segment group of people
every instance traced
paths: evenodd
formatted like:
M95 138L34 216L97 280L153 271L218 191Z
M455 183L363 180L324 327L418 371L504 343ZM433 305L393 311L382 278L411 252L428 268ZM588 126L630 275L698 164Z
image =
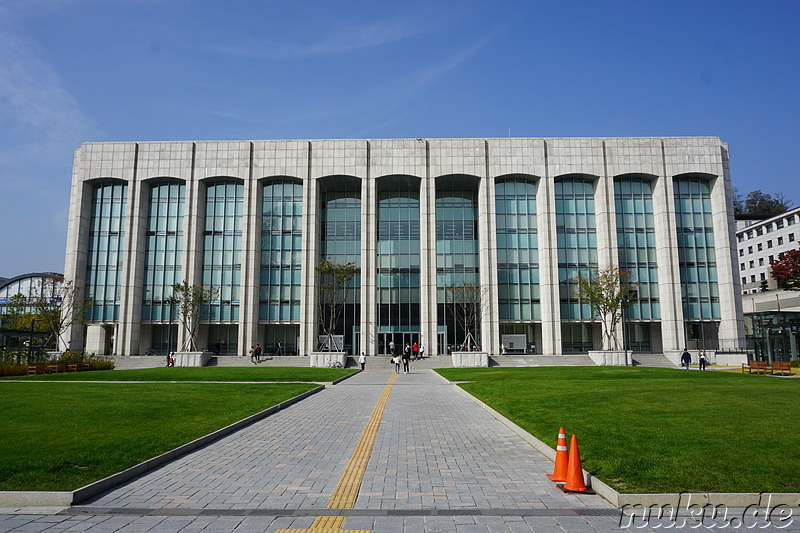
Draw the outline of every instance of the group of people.
M687 349L685 348L682 354L681 359L681 365L688 369L692 361L691 355ZM698 362L700 370L706 370L707 363L707 359L704 350L700 349L698 353Z

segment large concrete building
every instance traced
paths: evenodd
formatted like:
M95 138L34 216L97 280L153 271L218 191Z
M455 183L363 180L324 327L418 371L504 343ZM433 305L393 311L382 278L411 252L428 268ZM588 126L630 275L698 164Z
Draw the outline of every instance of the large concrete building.
M600 324L574 293L576 274L615 264L629 269L638 283L638 302L625 313L625 346L636 351L659 353L691 347L736 351L744 345L727 145L714 136L671 138L551 138L328 140L87 143L75 152L65 276L85 282L85 297L94 303L86 322L71 329L71 345L99 353L133 354L176 349L181 336L169 298L172 284L184 280L213 287L217 295L198 333L200 346L221 345L221 352L241 355L258 342L269 351L280 340L288 353L307 354L318 346L315 268L323 257L338 263L352 262L359 268L337 332L352 352L387 353L389 343L423 342L432 356L464 341L453 290L465 282L480 287L482 306L477 342L489 354L506 350L551 355L581 353L600 348Z

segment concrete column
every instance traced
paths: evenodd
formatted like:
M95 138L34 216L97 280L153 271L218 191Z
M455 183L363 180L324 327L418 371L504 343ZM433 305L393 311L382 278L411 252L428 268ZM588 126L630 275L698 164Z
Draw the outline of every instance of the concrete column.
M438 331L436 260L436 184L435 179L430 177L430 165L428 161L429 155L426 153L426 175L421 179L419 193L420 205L420 307L422 336L426 347L426 355L443 355L438 352ZM429 146L426 141L426 151L429 152Z
M653 200L656 247L656 254L658 265L658 283L661 324L662 346L664 351L683 350L685 343L685 337L677 242L676 221L672 177L666 176L666 167L654 183Z
M736 242L736 233L727 147L721 148L722 164L722 174L712 182L711 201L716 257L718 288L720 302L721 322L719 328L720 349L739 350L744 349L744 328L741 298L736 296L741 294L741 289L738 270L736 266L738 260Z
M501 354L500 340L497 265L496 214L495 189L495 181L493 177L489 177L487 163L487 176L481 179L479 186L478 209L480 281L481 293L481 332L482 350L490 354Z
M243 198L244 202L243 209L244 221L242 231L241 270L239 317L239 331L237 355L242 356L248 353L249 347L259 343L263 344L258 336L259 281L261 258L261 209L262 187L260 182L254 179L252 162L253 158L253 146L250 142L250 163L248 173L248 178L244 182Z
M304 225L303 230L303 249L301 254L302 268L300 342L299 352L305 355L316 350L317 340L317 297L315 275L315 269L319 262L319 246L320 230L318 217L319 203L319 188L317 180L312 178L309 171L309 177L304 181L303 200ZM311 146L309 142L309 166L311 155Z
M76 289L76 305L81 305L85 299L86 266L88 255L88 243L91 213L92 193L92 186L82 180L82 174L80 170L82 166L82 148L75 150L71 189L66 248L64 271L65 281L72 281ZM82 350L86 344L84 323L79 319L67 329L59 346L60 350Z
M606 161L606 146L604 141L603 145L604 167L604 175L598 178L595 189L595 220L597 241L598 269L603 270L609 267L619 267L619 261L615 210L614 185L613 176L608 176L608 167ZM615 328L620 350L624 344L622 323ZM599 330L600 343L594 342L597 347L603 344L602 324ZM602 346L611 350L612 346Z
M139 180L138 172L135 172L134 179L128 183L128 201L126 223L125 256L122 276L119 326L115 340L117 355L136 355L144 353L151 346L140 343L143 290L143 282L145 266L146 233L147 227L150 187ZM136 152L138 159L138 148Z
M376 244L377 240L377 181L368 175L365 179L361 179L361 257L360 274L361 278L360 289L360 336L359 349L369 355L375 355L377 351L377 340L376 336L377 322L376 286L377 270ZM369 144L368 142L367 154L368 160L365 168L369 169Z
M549 169L546 164L545 177L539 180L539 184L537 192L537 219L539 250L540 289L541 302L542 338L541 353L545 355L562 355L560 304L558 272L558 264L554 194L554 181L549 176ZM548 154L545 150L545 162Z
M183 279L178 282L186 281L190 284L200 284L202 280L202 260L204 245L203 237L205 213L205 186L196 176L195 160L196 144L193 144L192 169L190 180L186 184L186 203L184 215L183 233L185 238L183 265ZM182 350L185 342L187 341L183 327L178 320L178 351ZM198 338L198 343L202 340Z

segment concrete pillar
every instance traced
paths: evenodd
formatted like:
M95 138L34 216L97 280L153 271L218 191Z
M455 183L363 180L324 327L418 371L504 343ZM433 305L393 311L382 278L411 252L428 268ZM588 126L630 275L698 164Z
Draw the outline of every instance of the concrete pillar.
M595 190L595 218L597 242L598 269L603 270L610 267L619 267L619 261L617 237L614 180L608 173L608 166L606 162L606 145L604 141L603 145L604 175L597 179ZM622 323L617 325L616 337L619 343L618 349L622 349L624 344ZM611 349L611 346L602 346L603 337L602 330L602 324L600 324L600 343L595 342L594 346L601 346L605 349Z
M249 347L258 343L263 344L263 339L258 339L258 327L260 272L261 258L261 214L262 184L253 174L253 144L249 142L250 152L250 163L248 169L248 179L244 180L243 201L243 211L244 221L242 227L241 273L239 293L239 331L237 355L242 356L249 353Z
M134 171L133 179L128 183L128 204L126 208L127 217L125 222L126 232L123 269L122 273L120 309L117 333L115 340L116 355L135 355L144 353L150 346L143 346L140 341L144 274L145 264L146 236L149 202L150 186L139 180L138 172ZM138 159L138 146L135 154Z
M426 348L426 355L445 355L438 352L438 327L436 261L436 180L430 176L429 152L430 148L426 141L426 175L421 179L419 192L420 204L420 309L422 335Z
M74 151L74 162L71 189L64 273L65 281L72 282L76 289L76 306L82 306L85 299L86 264L88 257L88 244L90 229L92 194L92 185L82 180L82 166L81 159L84 148L80 148ZM59 347L60 351L69 349L79 351L84 348L86 341L84 334L86 328L81 320L76 320L67 330Z
M303 249L301 255L302 266L301 307L301 317L300 330L301 346L297 348L301 354L305 355L316 350L317 340L317 297L315 275L315 269L319 262L319 252L320 224L318 219L319 203L319 186L317 180L311 177L309 172L309 177L304 181L303 200L304 225L303 230ZM311 155L311 143L309 143L309 167Z
M360 297L360 325L359 350L364 352L368 355L375 355L377 351L377 340L376 336L377 322L376 284L377 280L377 258L376 254L377 232L377 181L369 175L361 181L361 257L360 274L361 278ZM367 164L365 168L369 169L369 143L367 143Z
M184 217L183 233L185 238L183 279L178 282L187 281L190 285L202 283L202 260L204 245L203 238L205 215L205 201L206 197L205 186L198 178L195 165L196 142L193 147L191 179L186 183L186 203ZM188 340L183 326L178 322L178 351L183 350ZM198 346L202 346L199 336L196 340Z
M661 324L662 346L664 351L682 350L685 346L685 337L678 253L674 196L672 178L666 174L666 167L663 172L655 181L653 192L653 202L657 260L658 264L658 283Z
M560 304L558 272L558 264L554 194L554 180L549 177L549 169L546 163L545 170L545 176L539 180L539 186L537 192L537 219L539 250L539 262L542 330L541 353L545 355L562 355ZM545 160L547 163L547 152L545 147Z
M488 159L488 144L487 146L487 161L486 176L480 180L478 195L478 229L481 300L481 336L482 350L490 354L501 354L500 337L497 265L495 179L489 176Z

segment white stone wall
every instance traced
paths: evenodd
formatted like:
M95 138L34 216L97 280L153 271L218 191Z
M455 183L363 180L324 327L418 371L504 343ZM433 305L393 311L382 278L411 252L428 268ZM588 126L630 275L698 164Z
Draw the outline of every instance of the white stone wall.
M362 288L361 349L372 355L376 350L376 232L378 180L397 174L418 178L420 190L421 307L423 340L430 355L437 354L436 285L435 187L437 178L453 174L468 175L478 180L481 279L490 299L483 312L482 345L492 354L500 351L497 297L497 255L494 188L496 179L512 174L524 174L538 180L537 221L540 248L541 338L536 339L539 353L561 354L561 325L559 307L553 183L563 175L580 174L594 177L600 266L617 263L613 179L624 174L644 174L653 178L661 311L660 337L652 342L666 350L682 350L685 338L680 292L672 179L686 173L703 173L713 182L712 201L723 317L719 335L741 338L741 303L737 307L738 275L733 240L727 146L715 137L681 137L671 138L552 138L327 140L100 143L84 144L75 154L65 274L68 278L84 280L92 180L104 178L122 179L129 183L124 287L114 351L122 355L142 352L140 324L144 243L142 237L148 192L147 180L162 176L186 181L183 274L190 283L200 281L204 196L203 179L225 176L243 180L245 198L240 305L239 354L258 341L258 302L260 253L261 181L274 177L289 176L303 181L303 280L301 290L300 354L312 352L316 344L314 268L319 259L318 179L334 175L352 176L360 181L362 201ZM71 332L76 341L83 336L83 327L75 327Z

